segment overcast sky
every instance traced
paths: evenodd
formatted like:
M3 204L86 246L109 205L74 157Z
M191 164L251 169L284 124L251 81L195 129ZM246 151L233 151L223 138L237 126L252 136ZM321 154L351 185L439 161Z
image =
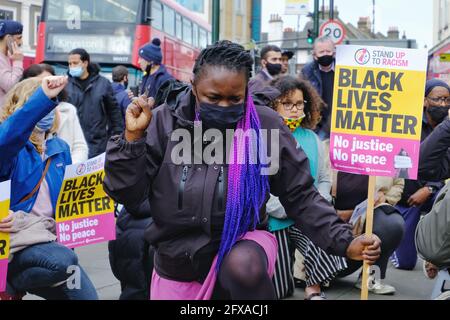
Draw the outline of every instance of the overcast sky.
M401 36L405 30L408 38L417 40L419 48L423 48L426 44L430 49L433 45L433 0L376 0L376 7L375 24L376 30L386 35L390 26L398 26ZM335 4L338 8L340 18L345 22L349 22L356 26L360 16L369 16L372 20L372 0L334 0ZM297 16L284 16L284 0L262 0L263 4L262 31L267 33L268 29L268 23L271 14L276 13L283 15L284 27L297 27ZM301 16L301 25L303 25L308 18ZM313 12L313 5L314 1L310 0L310 11ZM329 5L329 0L325 0L325 4ZM323 0L320 0L320 6Z

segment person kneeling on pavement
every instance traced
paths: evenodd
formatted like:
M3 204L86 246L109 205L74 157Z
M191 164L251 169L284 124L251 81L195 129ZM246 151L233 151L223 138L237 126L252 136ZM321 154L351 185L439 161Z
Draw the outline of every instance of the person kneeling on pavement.
M384 177L377 177L376 187L377 193L375 201L373 232L378 235L382 242L381 253L380 257L375 264L379 270L373 280L374 285L369 288L369 291L375 294L386 295L395 294L396 289L385 282L389 258L400 243L403 237L405 226L404 220L394 206L400 199L404 186L404 180ZM361 214L360 218L356 218L355 208L367 199L368 180L368 176L351 174L342 172L334 172L333 179L332 193L334 205L341 219L351 224L353 228L353 232L355 236L362 233L365 229L365 214ZM362 262L347 259L347 268L339 273L337 277L345 277L359 270L362 266ZM355 287L361 288L361 274Z
M235 299L276 299L272 279L277 251L277 242L274 236L261 228L261 223L267 220L267 214L263 208L270 192L279 197L289 216L301 230L327 252L373 263L379 258L381 242L376 235L354 238L348 225L341 221L329 203L321 197L314 187L306 155L301 149L297 149L294 138L277 113L266 106L255 105L247 87L253 66L253 58L242 46L228 41L220 41L202 51L194 65L192 87L176 101L170 101L154 110L155 102L144 95L134 100L127 110L125 133L110 139L106 156L104 190L116 201L130 208L141 204L144 199L149 198L154 221L145 232L146 241L155 246L155 268L152 275L150 296L152 300ZM238 149L238 144L243 142L236 130L235 143L232 150L234 155L244 155L242 165L231 159L225 166L222 159L215 158L215 162L205 161L193 166L190 156L175 164L170 156L177 145L167 134L181 128L189 136L192 148L191 130L200 120L205 128L223 132L229 129L256 130L264 129L279 131L279 172L269 177L256 150L263 144L259 135L250 135L249 143ZM256 163L249 162L256 156ZM268 155L272 151L268 143Z
M0 232L11 234L11 251L13 255L9 257L7 284L7 291L0 294L0 300L19 300L26 292L47 299L88 300L98 299L95 288L85 272L78 263L78 258L74 251L56 242L54 217L56 204L63 180L65 167L71 164L70 149L64 141L53 135L57 127L55 108L58 104L55 98L63 90L67 83L67 77L45 77L42 82L36 79L27 79L16 85L6 96L3 112L0 118L0 182L11 180L10 214L0 221ZM71 275L69 267L73 268L80 273L81 282L77 285L69 286L67 281Z

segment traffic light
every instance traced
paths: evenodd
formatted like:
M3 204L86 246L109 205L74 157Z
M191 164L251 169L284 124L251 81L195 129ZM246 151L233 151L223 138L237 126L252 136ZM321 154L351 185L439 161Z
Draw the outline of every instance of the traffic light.
M314 40L314 33L312 29L308 29L307 32L307 41L309 44L313 44Z

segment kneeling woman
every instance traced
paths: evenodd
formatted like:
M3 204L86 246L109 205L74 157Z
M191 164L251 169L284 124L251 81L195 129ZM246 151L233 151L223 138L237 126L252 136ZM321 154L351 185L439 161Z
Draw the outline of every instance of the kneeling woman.
M293 247L299 251L304 259L306 280L305 299L310 300L320 300L326 298L321 291L321 285L332 280L338 273L347 267L345 258L329 255L310 241L299 229L294 226L294 220L288 219L283 207L278 198L271 196L267 205L267 211L269 215L269 229L277 238L279 246L274 282L278 297L288 296L293 290L293 273L291 259L293 253L288 249ZM323 103L321 99L310 84L302 80L298 80L289 76L279 78L273 83L274 87L279 90L281 94L273 103L273 108L280 114L291 131L297 143L307 155L314 183L321 195L331 203L331 179L324 146L317 135L313 132L320 120L320 108Z
M192 88L174 97L169 95L166 103L152 111L154 100L141 97L128 107L126 115L126 130L123 136L113 137L108 145L105 169L105 189L114 199L130 208L139 206L145 198L149 198L154 222L146 232L146 240L155 247L155 268L151 284L151 299L275 299L275 291L271 281L277 253L277 242L273 235L262 229L267 218L264 205L271 193L279 197L288 214L308 237L329 253L372 262L378 258L380 243L376 236L353 239L350 227L341 221L329 203L321 197L314 187L306 155L296 147L294 138L277 113L266 106L255 106L247 88L253 62L251 55L241 46L228 41L222 41L202 51L194 67ZM271 155L273 165L278 165L278 170L268 177L263 155ZM230 148L220 136L228 129L236 129ZM198 159L210 149L213 142L217 148L213 159ZM261 129L273 131L264 139ZM230 159L220 154L220 150L229 151ZM212 143L208 134L216 136Z
M34 244L14 253L8 266L7 293L0 293L0 299L17 299L26 292L48 299L71 300L97 299L97 294L94 287L84 271L78 264L78 258L72 250L55 242L56 237L49 228L22 228L31 221L48 221L54 218L56 204L63 179L65 167L71 164L70 150L66 143L52 134L56 131L55 116L55 108L57 104L53 99L63 90L68 80L64 77L47 77L42 80L30 79L20 82L7 94L0 119L0 181L11 180L11 199L10 208L12 212L8 217L0 221L0 232L12 233L11 246L15 237L22 246L34 240ZM81 283L75 289L70 289L66 282L71 274L67 269L71 266L79 266ZM16 216L20 216L20 220L13 221Z

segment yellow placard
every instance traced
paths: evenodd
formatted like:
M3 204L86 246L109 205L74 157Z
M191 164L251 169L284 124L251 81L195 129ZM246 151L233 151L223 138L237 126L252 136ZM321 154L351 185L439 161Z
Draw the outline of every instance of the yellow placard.
M426 74L420 71L400 70L370 68L351 66L337 66L334 86L335 90L333 102L333 112L332 131L336 133L364 135L391 138L406 138L414 140L420 140L422 120L423 91Z
M74 178L64 180L58 200L56 212L56 222L62 222L75 219L90 217L113 212L114 210L114 202L106 194L103 188L104 169L90 174Z
M0 232L0 259L8 259L9 253L9 245L10 237L8 233L4 233ZM3 219L8 216L9 213L10 201L9 199L4 201L0 201L0 220Z

